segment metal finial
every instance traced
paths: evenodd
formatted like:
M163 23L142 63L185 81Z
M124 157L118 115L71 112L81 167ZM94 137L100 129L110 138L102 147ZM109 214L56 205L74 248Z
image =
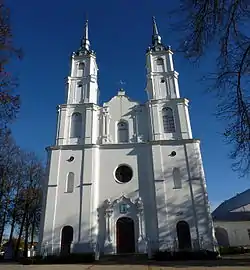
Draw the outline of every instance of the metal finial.
M153 15L152 19L153 27L152 43L153 46L160 44L161 44L161 37L160 37L156 21L156 19Z
M156 21L156 20L155 16L152 17L153 27L153 35L159 35L157 26Z

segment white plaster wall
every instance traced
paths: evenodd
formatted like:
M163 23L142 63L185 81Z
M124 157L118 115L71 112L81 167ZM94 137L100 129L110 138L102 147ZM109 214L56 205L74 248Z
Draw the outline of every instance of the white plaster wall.
M157 225L155 207L155 203L154 188L152 179L152 161L150 153L151 151L149 145L141 145L137 145L133 147L125 147L119 146L112 148L102 149L100 153L100 174L99 185L100 189L99 196L99 207L101 207L106 199L110 199L111 202L119 198L123 195L134 200L138 199L138 197L141 197L144 205L144 215L145 219L146 235L155 241L157 238ZM133 172L133 177L131 181L127 183L118 183L115 179L114 174L116 167L121 164L126 164L132 168ZM119 216L116 216L112 225L114 231L115 223Z
M52 150L51 161L51 167L49 177L48 189L45 218L43 238L43 245L47 242L53 245L54 252L60 248L61 234L62 228L67 225L72 226L74 230L74 236L72 246L76 246L76 252L80 250L83 251L88 249L91 241L91 208L92 202L91 198L92 178L95 162L91 162L94 155L96 154L93 149L87 149L83 150ZM74 180L74 193L66 193L66 183L68 172L73 172L75 176ZM74 162L69 162L67 161L70 156L74 156ZM84 171L83 167L88 169Z
M161 140L192 139L192 134L191 127L188 112L188 101L185 99L172 99L168 100L152 100L148 102L147 107L149 111L149 126L151 133L149 136L153 140ZM170 107L173 112L175 122L176 132L174 133L164 133L162 114L162 109L165 107Z
M214 224L215 229L218 227L223 228L227 231L229 239L229 242L230 246L250 246L250 241L248 233L248 231L250 228L250 221L242 221L236 222L224 221L215 221Z
M146 89L149 99L157 99L174 98L178 98L181 96L179 95L178 76L179 75L174 69L172 54L174 54L170 51L149 52L146 57L147 79L147 84ZM159 69L156 63L158 58L164 59L163 60L164 65L163 70L159 70ZM162 78L164 77L165 83L161 83Z
M91 103L97 104L98 94L97 74L98 68L96 62L96 58L94 54L84 56L73 56L71 64L71 75L68 79L68 95L67 102L68 104ZM85 65L84 71L79 71L79 63L84 63ZM79 82L84 86L78 87Z
M185 152L185 148L182 144L178 145L156 145L152 146L152 150L154 163L154 175L156 198L158 220L159 236L159 240L161 244L160 248L162 249L166 248L166 244L172 244L173 240L177 238L176 229L176 225L180 220L184 220L188 222L190 227L191 237L193 241L199 240L206 248L213 249L213 241L211 223L211 219L203 187L203 183L201 177L194 178L190 172L190 165L199 166L199 162L193 156L192 148L197 148L196 143L190 143L186 145L187 151L187 155ZM172 171L174 167L179 167L181 172L182 188L180 189L175 189L174 187ZM177 153L175 157L168 156L173 150Z

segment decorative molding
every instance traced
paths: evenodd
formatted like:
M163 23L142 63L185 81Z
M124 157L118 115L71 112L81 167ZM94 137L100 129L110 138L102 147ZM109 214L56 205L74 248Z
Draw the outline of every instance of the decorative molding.
M200 139L182 139L178 140L159 140L143 142L132 143L112 144L99 144L101 145L95 144L90 144L70 145L63 145L49 146L45 148L47 151L56 150L82 150L85 148L97 148L101 149L110 148L117 149L132 148L137 146L140 147L144 147L150 145L173 145L171 146L180 145L178 146L183 145L195 143L200 143Z
M146 102L146 104L151 105L152 107L152 105L164 103L165 104L169 102L173 103L174 102L179 103L183 103L188 104L189 102L190 101L186 98L175 98L167 99L163 98L165 99L151 99Z

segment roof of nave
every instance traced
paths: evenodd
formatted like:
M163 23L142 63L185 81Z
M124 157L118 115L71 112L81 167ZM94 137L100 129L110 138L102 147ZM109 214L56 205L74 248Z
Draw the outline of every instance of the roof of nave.
M250 189L247 189L247 190L241 193L240 193L233 197L227 200L222 203L212 212L212 216L214 221L250 221Z

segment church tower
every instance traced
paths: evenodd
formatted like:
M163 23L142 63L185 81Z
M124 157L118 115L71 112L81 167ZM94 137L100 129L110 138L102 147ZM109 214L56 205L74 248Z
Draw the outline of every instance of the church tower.
M80 48L75 52L74 52L72 56L71 69L70 75L68 78L68 89L67 104L73 104L90 103L97 104L98 102L98 94L99 96L98 90L97 75L98 69L96 61L96 57L94 51L90 49L89 33L88 26L88 21L86 21L85 27L84 36L82 40Z
M57 254L98 252L98 254L141 253L153 252L157 250L182 250L203 249L214 250L214 240L212 220L209 210L205 179L199 141L193 137L190 123L187 99L180 96L178 82L178 73L174 70L173 53L170 47L163 44L155 19L153 17L153 26L152 43L146 54L146 90L148 97L146 104L129 99L124 89L120 89L117 94L101 106L97 105L99 96L96 56L90 47L88 28L88 20L85 25L85 32L79 49L71 56L71 69L67 82L67 94L66 103L58 106L57 131L55 145L48 147L48 173L43 189L44 198L40 237L40 253Z
M180 98L178 79L178 72L174 70L173 55L170 46L165 47L161 40L155 19L153 16L153 24L152 45L148 48L146 56L147 85L146 90L148 97L148 103L151 122L151 129L150 136L152 140L157 140L188 139L192 138L192 134L188 109L188 100L184 98Z
M56 142L57 145L74 145L96 143L98 139L98 100L99 94L98 81L98 69L95 52L90 48L88 20L85 24L84 36L82 39L80 48L72 54L70 75L68 77L66 87L66 104L59 105L58 110L58 118Z

